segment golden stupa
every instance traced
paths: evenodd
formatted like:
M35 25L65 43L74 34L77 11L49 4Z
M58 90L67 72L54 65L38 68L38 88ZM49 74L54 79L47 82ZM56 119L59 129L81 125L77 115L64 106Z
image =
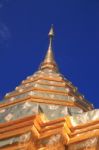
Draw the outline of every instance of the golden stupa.
M77 88L67 79L60 73L57 65L54 58L52 47L52 42L54 34L53 27L51 27L49 34L49 38L50 38L48 50L44 60L41 64L37 72L23 80L22 83L11 92L6 94L3 101L0 102L0 150L99 150L99 109L94 109L92 104L85 99L84 96L79 93Z

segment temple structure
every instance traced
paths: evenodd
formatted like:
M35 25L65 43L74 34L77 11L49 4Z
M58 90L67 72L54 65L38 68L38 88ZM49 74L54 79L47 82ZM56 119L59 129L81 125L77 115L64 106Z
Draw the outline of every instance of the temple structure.
M29 76L24 80L23 80L19 86L15 88L15 90L5 95L4 100L0 102L0 150L99 150L99 109L94 109L92 104L85 99L84 97L72 83L60 73L57 65L54 58L52 47L52 42L54 34L53 27L52 27L49 33L49 45L47 53L45 57L38 70L34 74Z

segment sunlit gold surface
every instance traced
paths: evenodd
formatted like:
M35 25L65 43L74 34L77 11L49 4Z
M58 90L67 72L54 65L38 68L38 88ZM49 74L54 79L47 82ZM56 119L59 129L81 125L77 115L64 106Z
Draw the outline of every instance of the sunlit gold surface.
M93 106L79 93L77 93L77 88L73 86L73 84L62 76L58 71L58 68L54 58L53 50L52 45L54 34L53 26L52 26L49 33L49 44L47 53L43 62L42 62L38 71L40 73L33 75L29 77L20 84L14 91L7 94L4 99L5 102L0 104L0 110L10 108L16 106L17 108L17 104L21 104L26 102L28 103L32 102L34 106L35 103L42 104L59 106L75 108L79 108L82 110L82 114L78 116L78 121L76 115L65 115L56 119L50 120L46 114L42 110L42 109L35 114L18 119L12 121L12 120L0 123L0 141L6 140L15 137L20 137L19 141L15 143L10 143L7 145L0 148L0 150L99 150L99 120L98 113L99 115L99 110L93 110ZM50 96L48 98L44 97L45 93L56 96L54 98ZM27 94L29 92L39 92L38 95ZM73 98L67 100L62 99L62 96ZM26 97L15 97L21 95L26 94ZM27 137L27 133L30 133L31 135L29 139ZM35 84L39 84L40 87L32 85ZM44 72L45 69L49 72ZM54 113L57 110L53 110ZM12 101L10 100L12 97ZM85 119L85 121L81 120ZM74 100L77 99L78 101ZM63 88L63 90L60 89ZM83 119L80 118L83 117ZM27 138L27 140L24 139Z
M56 120L48 122L44 122L46 121L41 119L43 118L44 120L43 114L40 114L36 116L26 117L26 118L15 121L9 122L5 124L1 124L0 127L0 139L4 140L3 139L19 135L23 133L25 133L29 131L32 133L32 140L37 150L38 148L39 150L39 141L43 139L48 138L53 135L60 134L61 136L60 142L55 145L67 145L85 140L89 138L95 137L99 136L99 120L88 123L85 124L80 126L76 126L76 128L70 125L70 120L69 116L65 118L63 118ZM28 143L19 143L15 145L17 146L11 146L13 149L17 149L19 147L23 146L23 147L28 145L32 148L30 150L34 148L29 145L31 145L31 141L28 141ZM9 150L10 148L10 146L6 148L3 149L5 150ZM43 150L44 146L43 148L44 145L42 145L41 147ZM48 147L44 148L47 149L47 148Z

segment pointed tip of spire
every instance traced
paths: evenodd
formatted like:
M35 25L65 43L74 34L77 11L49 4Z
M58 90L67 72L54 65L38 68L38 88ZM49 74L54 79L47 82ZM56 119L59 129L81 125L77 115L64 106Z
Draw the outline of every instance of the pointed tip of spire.
M51 28L48 34L50 38L51 37L54 37L54 28L52 23Z
M52 46L52 42L54 41L52 41L54 36L54 32L53 25L51 25L51 28L48 35L49 35L49 45L47 53L43 62L40 67L40 69L45 69L46 68L56 70L58 70L57 65L54 59L54 56L52 48L53 50Z

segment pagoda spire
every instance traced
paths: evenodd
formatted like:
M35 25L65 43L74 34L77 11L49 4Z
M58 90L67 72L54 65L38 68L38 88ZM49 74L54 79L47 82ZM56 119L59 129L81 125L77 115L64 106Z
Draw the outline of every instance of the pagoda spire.
M49 44L47 52L43 62L42 63L40 67L40 69L45 69L46 68L51 69L57 71L58 70L57 65L54 59L53 48L53 42L54 32L53 25L52 25L50 30L48 34L49 38Z

